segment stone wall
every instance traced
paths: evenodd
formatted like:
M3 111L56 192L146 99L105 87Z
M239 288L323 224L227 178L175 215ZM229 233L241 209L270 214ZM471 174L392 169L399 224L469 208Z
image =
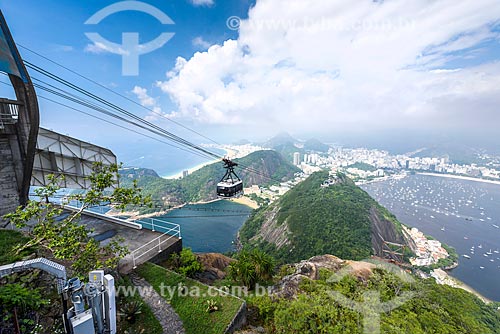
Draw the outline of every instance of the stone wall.
M243 302L239 309L237 313L228 326L225 331L224 334L228 334L232 333L237 330L238 330L243 327L246 323L247 307L246 302Z
M172 253L179 253L181 252L183 247L182 244L182 239L180 239L174 243L160 253L159 253L150 259L151 260L148 261L153 263L158 264L165 261L169 258Z
M19 204L19 199L16 176L14 166L10 144L8 138L0 138L0 223L1 221L1 216L7 213L12 212L16 209Z

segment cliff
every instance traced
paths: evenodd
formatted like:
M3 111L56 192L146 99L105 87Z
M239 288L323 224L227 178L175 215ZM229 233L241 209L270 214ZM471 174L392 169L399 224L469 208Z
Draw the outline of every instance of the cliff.
M269 206L256 211L240 230L240 239L243 244L260 247L269 252L283 262L293 262L319 254L333 254L345 259L359 260L375 255L384 257L383 244L386 241L405 245L405 240L402 234L400 224L395 217L346 177L329 187L321 187L322 183L329 178L328 172L317 172L296 186L277 201Z

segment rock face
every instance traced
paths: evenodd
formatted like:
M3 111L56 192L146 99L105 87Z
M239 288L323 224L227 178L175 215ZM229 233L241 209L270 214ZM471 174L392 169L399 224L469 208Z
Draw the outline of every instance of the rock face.
M384 218L376 208L372 207L370 210L369 219L371 223L371 231L372 229L371 237L373 252L373 254L377 256L384 257L383 248L384 241L405 245L406 242L402 234L396 230L394 223Z
M273 292L276 296L288 299L294 298L298 294L300 282L304 279L308 279L317 280L319 277L319 270L322 268L336 272L346 265L347 262L332 255L324 255L320 256L315 256L307 260L294 264L290 265L290 268L295 271L291 274L286 276L273 287Z
M345 271L344 274L353 275L358 281L366 281L372 273L372 269L377 266L373 263L362 261L348 261L340 259L335 256L326 254L328 255L315 256L307 260L294 264L289 265L289 268L294 272L282 278L273 288L272 292L276 297L283 298L290 300L296 297L300 290L300 283L305 279L318 280L319 278L320 269L326 269L335 273L341 271Z
M279 211L279 207L274 207L273 209L265 213L265 219L258 233L250 240L253 241L264 240L270 243L274 244L279 248L286 245L290 244L288 237L289 233L288 225L284 223L280 225L278 224L277 215Z
M235 260L224 255L217 253L201 253L196 255L198 260L202 265L205 270L201 273L197 274L195 278L202 282L206 284L212 284L216 280L222 279L226 277L226 269L229 264Z

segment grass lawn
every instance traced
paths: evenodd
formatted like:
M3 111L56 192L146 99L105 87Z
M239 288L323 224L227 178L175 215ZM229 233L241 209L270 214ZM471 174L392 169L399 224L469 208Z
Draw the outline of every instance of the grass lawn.
M118 322L118 333L121 334L126 333L126 331L136 333L141 333L154 334L162 334L163 332L162 326L156 318L149 306L143 301L139 294L135 294L125 298L121 298L117 300L117 309L119 312L121 304L133 301L138 301L143 304L141 312L137 317L136 321L132 324L127 322L124 318L117 315L120 318ZM133 285L128 276L127 276L117 284L128 286L133 286Z
M148 281L155 289L161 295L161 290L160 286L175 288L172 298L170 299L170 303L182 321L187 334L222 334L239 309L243 302L242 300L228 295L208 296L208 289L205 285L189 280L178 274L167 270L165 268L149 263L145 263L137 269L137 273ZM199 289L200 293L199 296L182 296L177 292L179 283L187 287L188 293ZM216 300L219 310L211 313L207 312L207 300ZM167 288L164 288L164 292L167 293Z
M21 260L24 256L28 255L35 250L27 250L22 252L17 256L13 250L16 246L25 244L29 239L22 234L21 232L12 230L4 229L0 229L0 265L8 264L14 262Z

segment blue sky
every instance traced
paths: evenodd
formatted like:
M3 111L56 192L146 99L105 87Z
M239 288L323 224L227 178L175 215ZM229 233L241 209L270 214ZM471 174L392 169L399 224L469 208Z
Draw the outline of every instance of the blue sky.
M146 106L219 141L227 143L241 139L263 139L284 130L302 138L313 136L329 141L355 137L357 144L374 146L378 139L388 142L399 142L412 137L427 139L410 144L417 147L459 138L466 142L488 143L500 123L500 3L496 0L462 0L459 5L453 0L360 0L352 3L342 0L237 0L149 0L145 2L161 10L174 21L175 25L162 26L156 19L140 12L121 12L108 17L97 26L88 26L83 23L99 10L118 1L0 0L0 5L16 41L129 97ZM119 152L126 152L127 145L139 148L144 144L157 149L151 142L40 100L43 126L109 147ZM128 77L121 74L121 56L107 52L86 37L85 32L97 32L107 39L119 43L123 32L140 32L140 43L150 41L166 30L176 35L160 49L140 57L139 76ZM205 141L188 132L66 72L21 48L23 57L88 89L180 135L196 141ZM239 31L228 28L227 19L233 15L242 19Z
M126 11L109 16L96 26L84 25L85 21L98 11L105 7L118 1L100 1L22 0L18 1L2 0L0 6L17 43L39 53L132 99L137 99L132 92L135 86L146 87L150 94L157 95L157 101L167 113L176 108L167 95L159 94L159 88L154 87L154 81L165 79L166 72L174 66L177 57L190 58L195 52L204 51L211 45L237 38L237 32L226 27L227 18L234 15L245 17L251 4L250 1L224 1L198 5L189 0L159 1L146 1L169 16L176 24L163 26L157 19L141 12ZM88 51L88 46L93 43L86 37L85 32L97 32L110 41L120 43L122 32L139 32L141 44L154 39L163 31L176 33L163 47L140 57L140 70L138 76L123 76L121 72L121 55L104 52L98 53ZM94 142L101 142L105 145L112 145L114 140L123 138L123 130L106 128L105 131L88 131L89 126L95 128L96 124L95 120L40 99L41 125L65 133ZM23 58L105 97L110 99L122 106L129 106L137 114L145 116L147 111L131 104L73 75L20 47ZM39 74L30 72L34 78L44 78ZM38 93L47 97L47 92ZM190 120L183 120L187 125Z

